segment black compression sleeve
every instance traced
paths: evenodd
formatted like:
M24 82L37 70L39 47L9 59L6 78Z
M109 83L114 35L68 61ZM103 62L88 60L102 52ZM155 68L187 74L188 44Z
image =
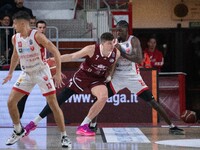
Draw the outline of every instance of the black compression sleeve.
M78 94L77 93L70 89L66 88L65 87L62 91L57 97L58 102L59 106L65 102L67 100L74 94ZM45 117L49 114L53 112L52 111L49 106L48 104L47 104L40 113L40 115L39 113L40 117L44 118Z

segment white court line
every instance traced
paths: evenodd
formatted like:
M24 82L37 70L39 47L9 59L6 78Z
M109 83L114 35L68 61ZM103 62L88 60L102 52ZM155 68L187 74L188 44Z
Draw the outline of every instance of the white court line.
M152 143L149 140L143 133L139 128L102 128L103 131L106 139L107 143Z
M196 128L200 128L200 124L199 126L197 125L176 125L179 127L184 127L182 128L186 127L185 128L189 127ZM167 125L163 125L160 127L169 128L169 126Z
M200 139L181 139L179 140L166 140L154 142L157 144L166 145L174 146L187 147L196 147L200 148Z

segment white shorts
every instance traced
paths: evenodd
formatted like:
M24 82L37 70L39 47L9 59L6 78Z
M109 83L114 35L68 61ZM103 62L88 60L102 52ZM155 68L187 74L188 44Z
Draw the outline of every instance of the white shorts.
M144 91L148 89L148 87L143 80L140 74L131 76L125 76L114 74L113 79L112 77L111 84L113 89L116 93L125 88L127 88L131 91L130 92L138 95Z
M23 93L27 95L32 91L33 87L37 84L39 87L44 97L45 96L52 94L55 94L56 92L54 83L48 66L45 66L45 68L37 71L31 72L26 72L22 71L18 79L15 84L14 83L13 89L19 92Z

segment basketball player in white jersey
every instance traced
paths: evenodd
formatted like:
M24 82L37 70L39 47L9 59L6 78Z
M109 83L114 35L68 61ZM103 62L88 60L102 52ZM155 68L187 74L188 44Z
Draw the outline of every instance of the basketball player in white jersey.
M22 116L24 111L25 105L29 95L24 95L19 102L17 106L18 106L19 113L20 115L20 119ZM42 20L40 20L36 22L36 27L37 31L45 35L46 29L46 22ZM46 49L45 51L45 55L44 53L45 57L44 55L45 59L47 57L48 59L47 54L48 53L49 53ZM26 132L26 134L27 136L28 132ZM27 131L27 129L25 126L26 131Z
M17 33L13 36L12 41L14 49L13 54L11 59L11 63L8 75L4 80L3 83L4 84L10 80L15 69L19 61L21 66L22 71L17 81L14 85L11 91L8 101L8 107L10 115L14 125L14 130L10 138L7 140L6 145L11 145L15 143L24 136L26 132L23 128L20 122L19 112L17 106L18 102L24 95L28 95L36 84L40 87L42 93L45 97L50 107L53 112L55 120L58 126L61 133L61 143L62 147L71 147L71 143L66 133L63 114L57 102L55 93L56 93L55 87L61 87L63 83L61 76L61 65L60 54L58 50L44 35L40 33L36 30L32 30L30 26L30 17L28 13L23 11L18 11L13 17L13 26ZM55 59L56 63L56 73L52 78L49 67L45 61L45 48L49 50L53 55ZM55 82L54 86L53 78Z
M177 134L181 135L185 133L184 132L183 130L175 126L170 120L164 109L162 107L154 98L151 92L148 88L148 87L143 80L140 74L140 71L138 66L142 61L142 50L141 48L139 39L136 37L128 34L129 28L129 24L124 20L122 20L118 22L116 27L117 29L118 42L119 42L116 46L120 51L121 52L121 56L118 60L116 64L115 71L113 71L113 75L109 77L111 81L109 85L108 86L109 91L112 91L109 97L113 95L122 89L127 88L133 93L145 101L149 103L151 107L152 107L162 116L166 123L170 126L169 131L170 134ZM95 128L96 124L97 123L94 123L90 124L91 129Z

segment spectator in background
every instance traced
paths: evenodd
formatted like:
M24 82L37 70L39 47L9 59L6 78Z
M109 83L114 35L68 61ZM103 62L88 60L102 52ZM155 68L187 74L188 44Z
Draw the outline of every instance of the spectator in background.
M46 27L47 25L45 21L41 20L40 20L36 22L36 29L41 33L46 34ZM48 58L52 57L51 52L50 54L47 50L46 55L47 59Z
M15 4L14 0L0 0L0 14L10 14L11 9L13 8Z
M37 22L36 17L37 16L32 16L30 20L30 25L33 29L36 25L36 20Z
M24 0L15 0L15 4L10 12L10 13L12 16L19 11L24 11L28 13L32 18L33 16L32 10L24 6Z
M46 32L46 22L42 20L40 20L36 22L36 29L41 33L45 34Z
M157 40L155 35L154 35L150 37L147 43L148 49L147 47L144 51L144 53L147 53L149 55L151 63L152 68L155 68L159 70L157 71L160 71L162 66L163 66L164 62L164 58L162 52L159 51L156 46L157 46Z
M141 64L139 64L139 67L142 68L152 68L151 63L150 57L149 57L148 53L143 51L143 59Z
M6 59L8 58L9 59L11 58L13 46L12 45L11 40L13 33L13 29L9 28L5 28L11 26L11 17L9 15L5 14L1 17L0 21L1 19L1 24L0 26L4 28L1 28L0 31L0 57L1 55L0 60L0 65L2 65L6 63Z

